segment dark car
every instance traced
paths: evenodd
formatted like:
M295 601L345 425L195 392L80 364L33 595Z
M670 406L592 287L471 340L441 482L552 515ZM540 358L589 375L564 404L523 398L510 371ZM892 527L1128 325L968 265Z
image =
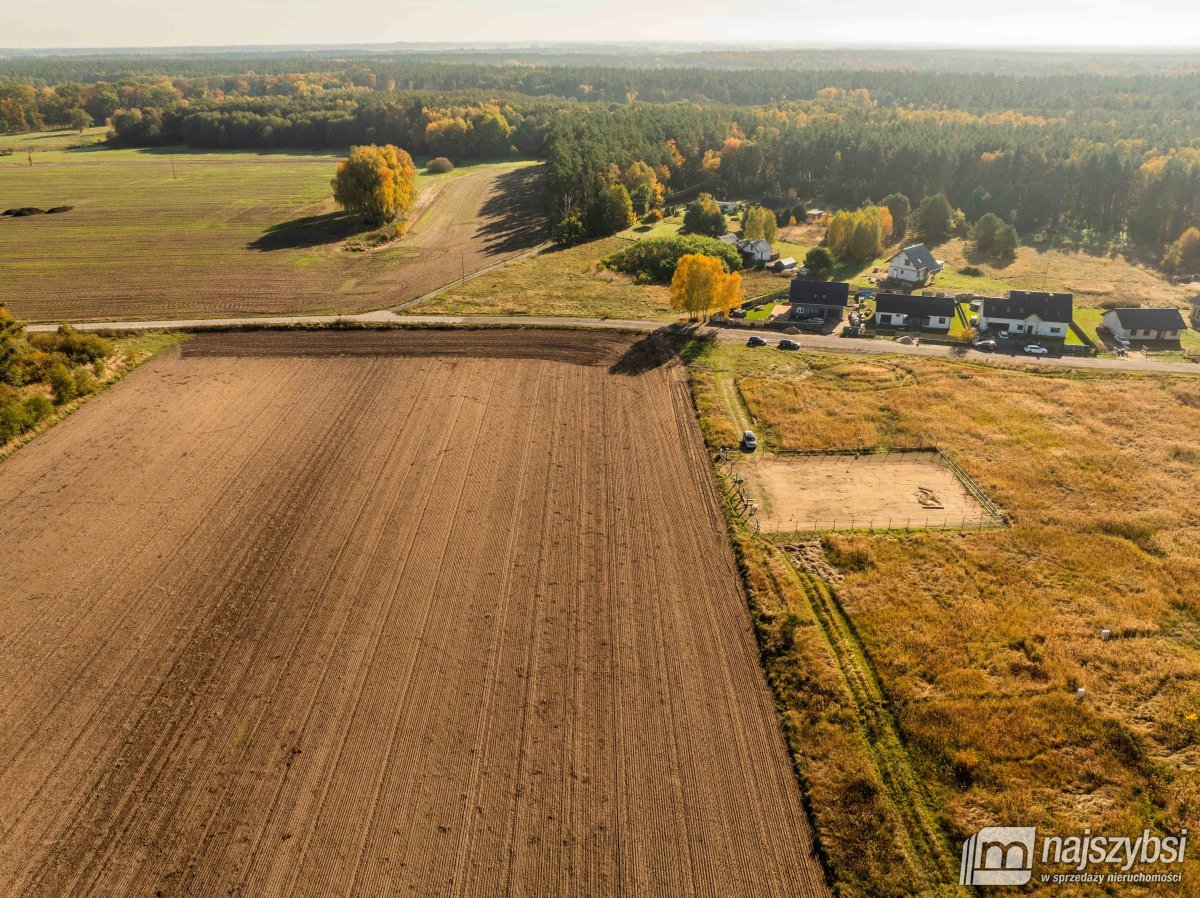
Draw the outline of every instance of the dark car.
M789 339L784 339L779 341L778 348L785 350L796 350L800 349L800 344L796 341Z
M749 337L746 345L752 347L759 347L767 345L767 341L760 336L753 335Z
M978 340L973 343L973 347L977 350L983 352L992 352L996 350L997 344L995 340Z

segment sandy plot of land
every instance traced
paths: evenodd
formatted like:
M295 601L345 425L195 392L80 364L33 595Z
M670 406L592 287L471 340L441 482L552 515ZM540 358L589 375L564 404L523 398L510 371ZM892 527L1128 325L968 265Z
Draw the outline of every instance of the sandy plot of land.
M984 511L950 469L943 464L936 453L895 453L858 456L832 455L802 456L768 456L756 465L738 468L759 508L759 519L764 530L833 529L856 527L956 526L979 522Z
M0 465L0 895L520 895L827 895L755 645L685 387L677 368L617 335L478 333L207 335L168 352Z

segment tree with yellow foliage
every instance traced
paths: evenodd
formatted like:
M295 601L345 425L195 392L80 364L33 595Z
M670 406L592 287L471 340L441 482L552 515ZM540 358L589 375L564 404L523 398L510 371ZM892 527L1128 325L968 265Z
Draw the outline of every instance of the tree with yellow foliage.
M411 210L417 195L415 165L407 152L392 145L379 146L370 145L352 147L348 158L339 163L336 175L332 182L335 201L349 214L362 216L372 225L380 225L406 216Z
M742 302L741 276L736 272L727 274L720 260L701 254L684 254L679 260L671 285L671 307L677 311L688 313L690 320L705 318L715 309L727 313Z

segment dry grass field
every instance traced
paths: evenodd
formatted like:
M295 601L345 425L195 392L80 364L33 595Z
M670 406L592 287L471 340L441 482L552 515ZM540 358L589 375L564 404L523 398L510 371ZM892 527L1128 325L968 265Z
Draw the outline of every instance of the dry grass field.
M1200 454L1200 403L1196 378L1015 371L934 360L801 355L765 364L739 346L710 346L691 348L695 396L711 444L726 442L738 427L716 378L733 376L751 422L780 446L795 448L939 446L950 454L1012 518L1011 527L967 533L923 532L906 535L829 534L816 548L824 563L815 567L770 543L735 533L751 591L764 657L836 876L849 896L928 894L956 877L958 840L985 825L1034 825L1065 834L1137 835L1146 827L1171 834L1195 823L1200 801ZM1123 889L1120 894L1195 895L1200 887L1200 862L1192 855L1181 885ZM1106 894L1102 889L1077 886L1069 894Z
M609 238L563 250L550 250L515 265L489 272L463 285L447 291L413 308L414 313L501 315L545 315L635 319L676 318L669 305L669 288L659 285L638 285L628 276L599 268L598 259L623 244L622 238Z
M330 184L338 159L334 155L306 153L198 152L178 150L113 150L95 144L70 149L70 138L52 134L43 141L18 142L11 157L0 157L0 207L74 205L67 214L0 219L0 256L5 262L0 297L19 318L31 321L129 320L143 318L199 318L243 315L349 313L396 305L526 250L543 239L537 182L541 169L524 163L467 166L445 175L420 174L422 195L410 233L391 245L365 253L346 252L343 241L358 229L332 204ZM32 167L26 164L24 146L37 146Z
M821 896L827 893L757 650L681 368L622 334L473 331L206 334L168 350L0 465L0 621L0 893L7 895L590 895Z

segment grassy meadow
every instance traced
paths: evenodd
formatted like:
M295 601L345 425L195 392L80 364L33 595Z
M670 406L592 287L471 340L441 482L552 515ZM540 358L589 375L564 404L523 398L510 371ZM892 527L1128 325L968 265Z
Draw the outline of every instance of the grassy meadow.
M1121 835L1193 825L1200 802L1200 574L1199 381L1195 378L1002 369L929 359L874 357L852 360L813 353L763 359L740 346L706 344L689 347L692 382L706 435L712 445L728 444L738 430L717 378L733 377L746 414L770 443L790 448L941 446L1012 516L1010 528L968 533L832 534L821 543L833 576L821 577L790 561L784 551L735 527L768 671L832 867L847 895L931 894L956 874L956 850L963 837L986 825L1036 825L1068 835L1083 831ZM1198 895L1200 860L1191 859L1181 886L1125 894ZM1105 894L1082 886L1068 894Z
M413 256L403 240L369 253L345 253L342 241L362 229L337 212L329 186L339 157L327 153L110 149L99 143L103 128L84 133L56 132L0 137L0 149L12 148L12 155L0 156L0 207L73 205L72 211L56 215L0 220L0 255L5 261L0 297L18 317L31 321L353 312L393 304L386 275ZM512 167L508 164L468 166L443 175L429 175L419 168L419 188L429 193L471 172ZM437 231L441 211L434 201L418 227Z
M638 285L629 276L599 268L599 258L619 248L624 241L618 236L565 249L551 249L522 262L494 270L442 293L411 309L412 313L479 315L540 315L632 319L671 319L677 317L669 305L669 289L661 285Z

